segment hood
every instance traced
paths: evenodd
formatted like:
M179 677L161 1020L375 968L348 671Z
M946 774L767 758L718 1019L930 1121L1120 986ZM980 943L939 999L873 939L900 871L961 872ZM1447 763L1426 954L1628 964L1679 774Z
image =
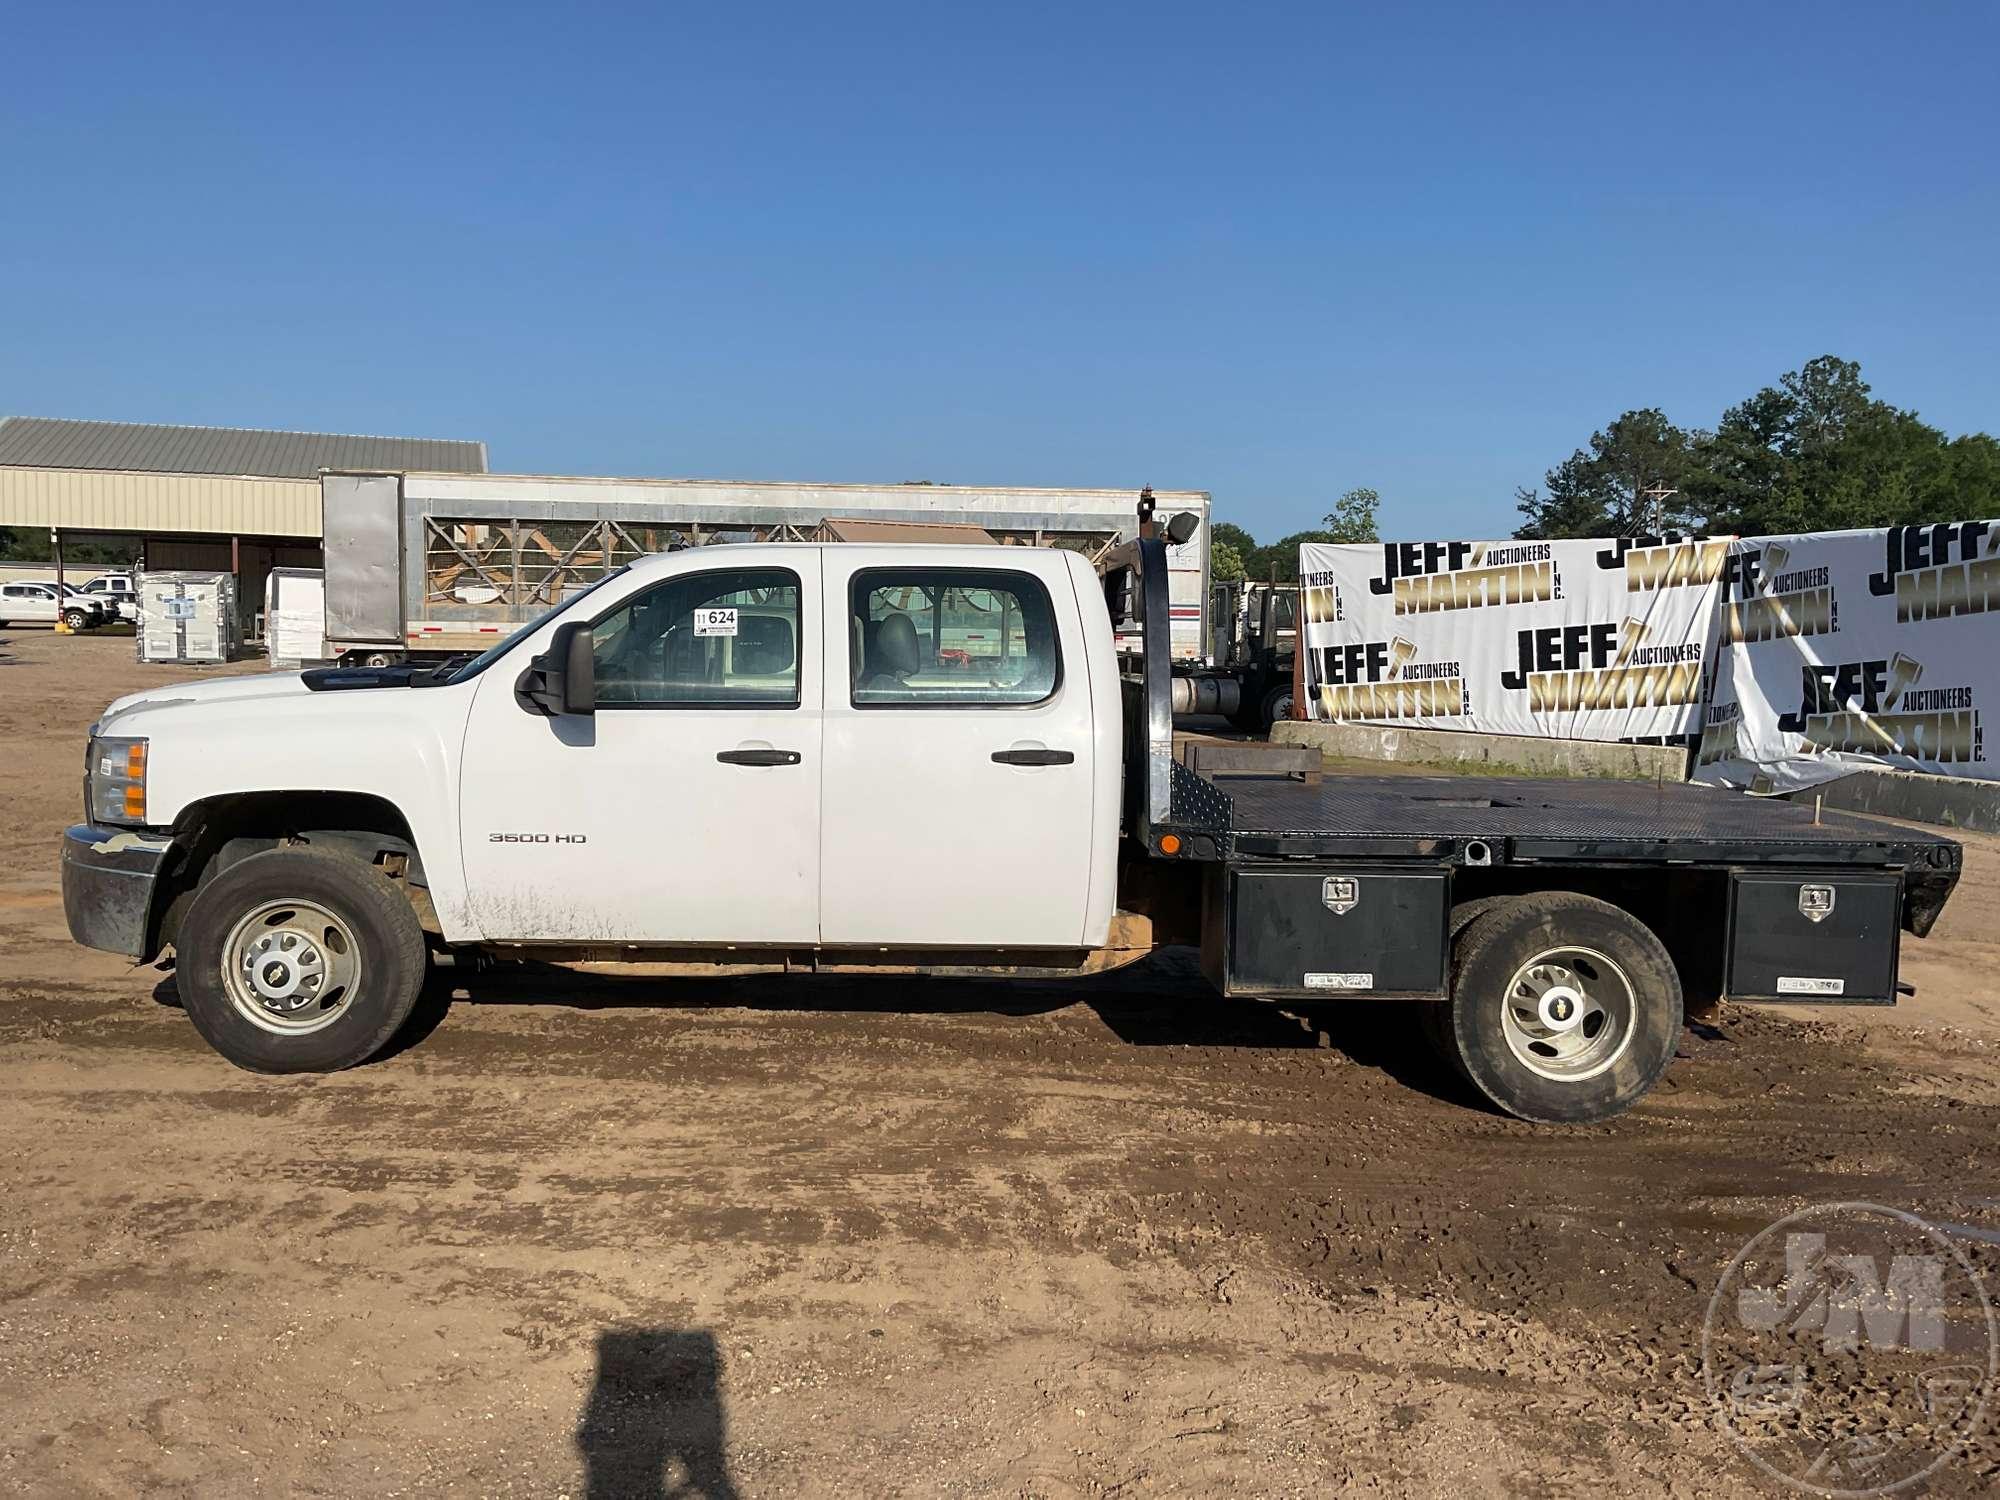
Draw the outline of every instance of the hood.
M205 681L178 683L124 696L111 703L101 715L96 728L98 732L116 732L116 722L134 713L162 708L247 699L291 696L307 692L300 672L282 672L220 678Z

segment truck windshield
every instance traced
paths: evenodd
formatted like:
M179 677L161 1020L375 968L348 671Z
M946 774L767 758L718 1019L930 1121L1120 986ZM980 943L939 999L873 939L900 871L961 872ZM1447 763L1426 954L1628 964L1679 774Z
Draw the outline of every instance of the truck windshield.
M535 618L525 623L498 643L469 661L455 667L447 666L423 681L423 685L440 685L465 681L478 675L509 651L515 644L555 615L568 609L629 570L627 563L618 567L576 593L572 594Z

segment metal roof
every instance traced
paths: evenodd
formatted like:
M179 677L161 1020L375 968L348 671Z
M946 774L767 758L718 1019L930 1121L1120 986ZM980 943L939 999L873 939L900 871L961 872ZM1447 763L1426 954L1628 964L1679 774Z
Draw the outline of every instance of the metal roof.
M10 416L0 420L0 466L111 471L230 475L312 479L323 469L413 469L482 474L487 468L484 442L126 423Z

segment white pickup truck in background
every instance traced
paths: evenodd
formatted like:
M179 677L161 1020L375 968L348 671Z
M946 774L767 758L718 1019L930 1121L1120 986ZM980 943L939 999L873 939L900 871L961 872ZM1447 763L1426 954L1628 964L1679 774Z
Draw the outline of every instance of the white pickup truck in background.
M1492 1103L1530 1120L1600 1120L1642 1097L1674 1057L1686 1009L1724 997L1894 1003L1898 928L1927 932L1958 877L1959 849L1945 839L1706 790L1507 780L1323 779L1314 764L1208 779L1174 761L1167 554L1143 495L1138 536L1097 561L1053 548L775 542L701 547L640 557L481 654L438 666L330 669L174 685L118 700L92 729L86 821L64 836L64 898L74 938L146 962L172 947L187 1014L215 1049L242 1066L273 1072L345 1068L377 1053L410 1014L434 948L566 960L638 960L700 974L814 970L1089 975L1170 944L1196 946L1217 989L1248 999L1418 1002L1441 1053Z
M55 624L59 619L73 632L98 627L118 618L116 606L69 585L60 590L53 582L28 581L0 584L0 627L18 623Z
M139 618L139 598L132 576L127 573L107 573L91 579L81 586L82 592L96 599L104 606L108 619L121 619L135 624Z

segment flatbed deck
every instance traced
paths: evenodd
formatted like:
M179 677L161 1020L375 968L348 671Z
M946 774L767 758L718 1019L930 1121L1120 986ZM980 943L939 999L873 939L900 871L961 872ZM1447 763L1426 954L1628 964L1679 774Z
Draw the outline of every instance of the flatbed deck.
M1222 857L1318 858L1368 856L1463 859L1469 845L1482 845L1491 864L1525 863L1876 866L1957 878L1961 850L1952 840L1873 819L1701 786L1597 780L1329 775L1316 784L1279 777L1242 776L1209 780L1176 767L1173 823L1212 840Z

